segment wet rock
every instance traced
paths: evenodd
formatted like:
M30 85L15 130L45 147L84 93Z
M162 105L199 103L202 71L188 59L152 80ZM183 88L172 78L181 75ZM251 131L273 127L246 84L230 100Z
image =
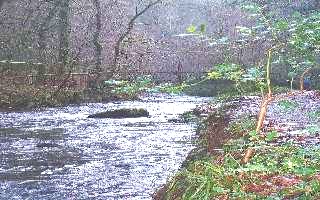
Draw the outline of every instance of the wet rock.
M168 119L168 122L171 123L185 123L187 122L183 119L177 118L171 118L173 119Z
M149 116L149 112L147 110L143 109L120 109L116 110L112 110L98 113L91 115L88 116L88 118L132 118L147 117Z
M39 148L52 148L59 147L59 145L54 143L40 143L36 144L36 147Z

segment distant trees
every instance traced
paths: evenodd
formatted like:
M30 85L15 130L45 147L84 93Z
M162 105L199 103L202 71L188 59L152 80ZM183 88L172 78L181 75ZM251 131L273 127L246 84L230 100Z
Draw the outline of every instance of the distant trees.
M248 40L241 32L240 27L255 28L255 19L248 16L234 0L231 4L220 1L204 0L200 1L188 0L175 1L163 0L120 0L116 1L110 0L81 0L77 1L65 0L36 1L22 0L10 1L0 0L0 60L8 60L44 63L53 66L51 71L63 73L72 63L76 64L72 70L77 71L93 70L101 75L102 80L117 77L127 78L143 71L160 71L175 72L177 67L181 65L182 71L201 71L210 69L214 65L225 61L236 62L242 65L257 65L264 55L264 50L269 47L263 37L258 40ZM310 4L296 2L292 5L285 1L284 12L282 9L276 10L279 14L286 15L291 10L301 10L305 12L315 10L319 4L314 0L309 0ZM206 27L205 34L207 38L203 37L199 39L181 36L191 24ZM260 6L277 7L277 1L267 4L267 1L250 1ZM61 68L57 69L60 62ZM249 2L244 0L240 2Z
M97 73L107 72L112 72L104 78L111 78L118 67L121 54L121 44L131 33L135 26L137 18L155 5L161 2L160 0L146 1L102 1L98 0L84 1L57 0L45 1L30 1L24 0L8 2L8 5L5 4L6 0L0 0L1 9L0 16L2 26L0 28L0 46L1 50L0 55L0 60L9 60L31 62L38 62L60 66L54 71L64 72L69 63L76 59L78 64L94 68Z

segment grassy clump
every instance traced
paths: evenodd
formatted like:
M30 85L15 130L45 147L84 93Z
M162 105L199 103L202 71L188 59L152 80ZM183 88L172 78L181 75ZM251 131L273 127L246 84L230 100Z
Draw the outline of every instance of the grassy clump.
M320 119L320 110L318 110L311 112L307 113L308 117L309 117L314 120Z
M295 101L286 100L282 100L278 102L278 104L282 110L288 112L294 110L297 106L298 108L298 103L294 102Z
M256 119L252 119L254 118L248 116L244 116L238 120L232 122L228 125L227 130L230 133L237 135L237 136L241 136L245 135L248 131L249 130L253 130L255 128L256 124Z

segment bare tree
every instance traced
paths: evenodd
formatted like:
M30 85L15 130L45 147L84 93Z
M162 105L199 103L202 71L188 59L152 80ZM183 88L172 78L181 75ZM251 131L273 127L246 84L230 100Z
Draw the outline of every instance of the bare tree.
M112 67L106 74L106 78L105 76L104 78L108 79L114 76L115 71L118 69L118 63L120 55L121 47L121 45L124 40L131 32L134 27L135 22L137 19L151 8L161 2L163 0L155 0L157 1L152 1L147 4L142 10L138 11L138 9L136 6L136 12L134 16L130 19L125 32L121 34L117 41L116 42L114 49L114 56L113 60Z

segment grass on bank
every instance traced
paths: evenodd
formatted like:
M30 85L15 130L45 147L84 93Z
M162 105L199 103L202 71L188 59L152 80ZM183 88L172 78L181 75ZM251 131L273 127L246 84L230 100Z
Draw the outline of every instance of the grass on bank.
M229 124L225 129L226 133L232 135L232 139L223 145L222 152L208 155L204 158L200 158L189 162L187 166L170 180L167 189L165 199L195 199L199 200L214 199L239 199L243 200L258 199L263 199L267 200L276 199L320 199L320 148L316 146L299 146L292 143L288 143L277 145L275 143L279 135L276 131L269 132L264 135L256 134L254 130L256 121L249 117L245 117ZM248 163L243 163L244 151L249 148L253 149L254 154ZM309 130L300 130L303 132Z

